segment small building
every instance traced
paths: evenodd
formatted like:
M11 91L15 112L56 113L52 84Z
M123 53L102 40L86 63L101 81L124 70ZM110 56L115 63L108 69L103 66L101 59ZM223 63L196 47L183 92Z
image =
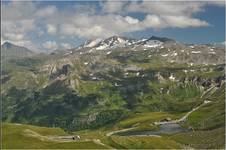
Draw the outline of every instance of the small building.
M163 122L168 122L172 120L170 117L168 117L162 120L160 121Z
M74 140L78 140L82 138L78 135L74 136L72 136L73 141Z

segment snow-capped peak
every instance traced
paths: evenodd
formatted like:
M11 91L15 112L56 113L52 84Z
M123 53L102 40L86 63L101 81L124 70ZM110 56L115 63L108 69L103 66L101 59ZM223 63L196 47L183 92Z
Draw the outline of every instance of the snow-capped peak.
M95 47L97 50L110 49L108 48L123 47L129 45L130 45L136 41L133 39L126 38L124 37L117 36L113 36L111 37L106 39L99 42Z
M170 42L175 41L167 38L157 37L153 36L147 39L142 39L138 40L124 37L120 36L113 36L106 39L100 39L100 38L86 42L83 46L79 47L82 48L90 48L93 50L102 50L116 48L120 47L133 46L138 46L143 45L144 47L151 48L155 48L161 46L165 42Z
M94 40L89 41L84 44L84 47L93 47L97 45L100 41L101 41L103 40L99 38Z

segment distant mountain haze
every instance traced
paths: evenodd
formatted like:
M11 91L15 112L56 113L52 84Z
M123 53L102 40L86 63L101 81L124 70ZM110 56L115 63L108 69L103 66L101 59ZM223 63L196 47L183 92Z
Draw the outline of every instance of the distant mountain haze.
M13 44L9 42L5 42L5 44L4 42L2 46L1 44L1 53L3 58L7 58L20 57L24 57L31 56L37 53L35 52L34 52L31 50L27 48L22 46L18 46Z

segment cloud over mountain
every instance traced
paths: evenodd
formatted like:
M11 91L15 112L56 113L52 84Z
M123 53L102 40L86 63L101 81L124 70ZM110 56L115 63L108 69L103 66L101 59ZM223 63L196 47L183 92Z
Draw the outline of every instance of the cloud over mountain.
M14 1L2 4L2 39L11 41L15 43L19 41L22 45L30 48L32 47L38 49L46 48L52 46L44 44L34 44L35 37L46 36L55 41L57 36L61 39L77 37L87 39L94 38L100 38L127 33L149 29L160 30L166 28L177 28L200 27L205 27L210 25L208 22L197 17L196 14L205 11L205 6L209 5L222 6L224 5L220 2L176 2L136 1L132 2L122 1L111 1L87 3L76 3L63 9L50 4L46 5L40 4L40 2L24 2ZM141 18L131 15L133 13L138 13L143 15L143 18ZM33 43L29 45L25 43Z

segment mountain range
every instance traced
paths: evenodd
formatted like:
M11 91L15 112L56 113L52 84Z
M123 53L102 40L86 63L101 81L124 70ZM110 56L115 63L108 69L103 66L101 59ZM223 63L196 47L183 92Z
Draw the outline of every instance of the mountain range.
M181 43L172 39L152 36L148 39L134 39L118 36L114 36L106 39L97 39L88 41L78 47L71 49L53 52L50 54L45 54L35 53L26 48L7 43L3 44L1 52L4 57L4 61L2 61L2 72L1 81L2 85L1 94L3 98L3 121L6 122L30 124L42 126L55 127L60 127L69 132L72 132L87 129L104 132L115 129L124 129L136 127L138 131L155 130L159 129L159 126L155 125L153 121L169 120L181 116L202 104L204 106L189 116L181 125L189 130L188 133L193 135L202 131L202 135L213 137L212 136L215 131L222 130L225 125L224 119L225 115L224 107L225 89L225 50L224 48L209 44L202 45ZM223 143L216 142L193 145L188 140L188 145L197 148L206 148L204 147L215 148ZM175 141L182 143L178 139Z

